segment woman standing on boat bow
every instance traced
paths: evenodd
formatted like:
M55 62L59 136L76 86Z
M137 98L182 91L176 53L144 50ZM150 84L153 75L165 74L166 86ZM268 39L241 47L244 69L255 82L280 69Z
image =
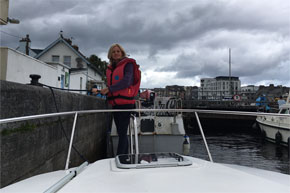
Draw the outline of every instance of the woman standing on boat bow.
M108 58L110 62L106 72L107 82L107 87L99 91L104 95L107 95L108 102L111 104L113 109L135 109L135 102L134 97L139 90L140 82L134 85L134 76L135 68L137 65L134 59L128 58L125 51L120 44L113 44L110 48L108 52ZM128 154L128 143L127 132L130 119L131 112L114 112L113 115L119 138L118 148L117 151L117 155L124 154ZM97 92L97 89L93 89L92 92Z

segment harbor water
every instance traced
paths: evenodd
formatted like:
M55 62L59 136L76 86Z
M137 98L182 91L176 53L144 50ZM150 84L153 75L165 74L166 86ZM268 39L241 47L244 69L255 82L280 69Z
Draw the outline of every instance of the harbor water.
M228 130L223 131L219 129L215 132L211 131L204 131L208 145L210 151L214 162L220 163L233 164L268 170L286 174L290 174L290 159L288 155L288 149L285 147L277 145L267 141L263 140L257 130L253 130L246 128L232 131ZM204 159L209 160L209 158L201 135L197 133L190 134L191 149L190 153L192 156Z

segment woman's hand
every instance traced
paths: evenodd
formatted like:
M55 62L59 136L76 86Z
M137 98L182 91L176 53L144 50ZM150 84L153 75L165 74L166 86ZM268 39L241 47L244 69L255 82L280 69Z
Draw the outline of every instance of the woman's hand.
M96 94L100 91L96 88L92 88L92 92Z
M106 95L109 91L109 89L107 88L102 89L100 90L101 94Z

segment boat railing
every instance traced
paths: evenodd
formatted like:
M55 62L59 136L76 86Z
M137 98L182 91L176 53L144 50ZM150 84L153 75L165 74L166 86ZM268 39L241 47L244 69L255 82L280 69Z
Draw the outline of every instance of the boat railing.
M36 119L46 118L50 117L54 117L70 115L74 115L78 112L78 115L83 114L98 113L102 113L123 112L154 112L172 112L189 113L193 113L198 112L196 113L213 114L235 115L250 116L263 116L267 115L281 117L290 117L290 115L288 114L267 113L261 112L256 112L234 111L228 111L214 110L192 109L101 109L97 110L93 110L71 111L67 112L51 113L47 114L35 115L26 116L10 118L0 119L0 124L29 120Z
M137 125L137 121L136 116L132 114L131 117L130 123L129 126L130 143L130 153L133 154L139 154L139 145L138 138ZM134 136L134 140L133 138Z
M54 193L56 192L76 176L87 166L88 166L88 162L84 162L84 163L79 166L80 167L75 168L72 170L66 175L56 183L54 184L46 190L45 189L44 193Z
M0 119L0 124L30 120L35 119L39 119L51 117L56 117L63 116L74 115L74 119L72 128L72 132L69 144L69 147L65 167L66 171L69 167L71 151L74 138L74 133L76 128L76 124L78 116L82 114L102 113L123 112L138 112L136 113L145 112L162 112L185 113L195 113L195 116L198 122L199 128L203 138L204 144L205 144L210 161L212 161L212 159L201 124L198 115L199 113L212 114L236 115L251 116L263 116L267 115L283 117L290 117L290 114L265 113L253 112L231 111L210 110L190 109L100 109L98 110L89 110L77 111L65 112L55 113L36 115L27 116L12 118ZM137 153L139 152L138 148L137 125L136 117L133 117L133 121L134 125L133 127L135 135L135 145L136 149L135 152ZM132 151L133 153L133 148Z
M209 158L212 163L213 161L211 154L209 150L205 136L200 122L199 117L197 112L194 112L197 120L200 131L205 145Z
M29 120L38 119L53 117L65 116L74 115L74 117L71 136L69 144L68 152L66 161L65 170L69 169L70 158L71 152L77 120L79 115L84 114L101 113L124 112L138 112L136 113L145 112L159 112L188 113L194 113L197 120L200 131L208 154L210 161L213 162L211 154L207 144L206 138L204 134L202 126L199 119L198 113L217 114L235 115L252 116L262 116L269 115L283 117L290 117L289 114L265 113L250 112L232 111L207 110L193 109L121 109L100 109L98 110L92 110L76 111L55 113L47 114L26 116L13 118L0 119L0 124L23 121ZM46 193L50 193L58 191L63 185L67 183L79 173L83 170L82 169L88 165L88 162L84 162L82 165L72 170L63 178L45 191ZM138 138L137 127L137 121L135 116L133 114L131 123L134 125L130 127L131 149L131 153L139 154ZM134 132L134 137L135 141L134 142L133 138L132 132ZM133 145L133 140L135 146L135 150L134 152Z

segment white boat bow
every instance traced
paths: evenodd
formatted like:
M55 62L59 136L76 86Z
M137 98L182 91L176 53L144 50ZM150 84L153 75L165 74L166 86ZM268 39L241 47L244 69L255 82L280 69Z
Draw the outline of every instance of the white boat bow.
M101 160L89 165L78 175L57 192L62 193L113 192L203 192L224 192L237 193L254 192L289 193L290 189L290 176L285 174L245 167L239 167L232 165L226 165L207 161L191 157L185 157L193 162L191 166L150 168L142 169L121 169L117 167L114 158ZM43 192L58 178L60 179L67 173L64 171L51 172L53 173L39 175L17 183L0 190L4 193L12 192L23 193Z
M158 163L154 167L147 165L151 167L146 167L146 162L135 162L136 168L128 169L124 169L120 168L115 158L105 159L97 161L88 165L85 163L78 167L65 170L52 172L35 176L19 182L12 184L1 189L1 193L22 193L45 192L71 193L75 192L79 193L96 192L170 192L206 192L210 193L215 192L233 192L238 193L253 192L290 193L290 175L246 167L242 167L234 165L222 164L213 162L209 153L210 162L208 161L192 157L186 156L175 158L179 162L187 159L186 164ZM198 118L197 113L239 114L253 116L266 115L262 113L221 111L200 110L192 109L161 109L147 110L135 109L136 112L143 111L186 112L194 112ZM127 110L93 110L91 111L85 111L58 113L49 115L33 116L0 120L0 123L4 123L30 119L57 116L71 114L75 114L74 124L77 118L76 114L122 111ZM66 169L69 166L70 152L69 148L67 159ZM289 115L272 114L275 116L282 117L289 117ZM74 140L72 136L70 143ZM205 144L207 148L206 140L204 139ZM203 136L201 125L199 124ZM75 126L71 129L74 130Z

